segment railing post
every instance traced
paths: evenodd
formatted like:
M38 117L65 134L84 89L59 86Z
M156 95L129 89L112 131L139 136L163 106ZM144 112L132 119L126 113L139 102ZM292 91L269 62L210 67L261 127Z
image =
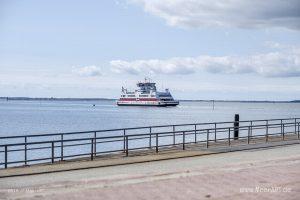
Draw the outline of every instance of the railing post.
M54 142L51 142L51 151L52 149L51 158L51 162L54 163Z
M129 154L129 149L128 140L128 136L126 136L126 156L130 155Z
M123 152L127 151L126 150L126 136L125 138L126 134L126 130L124 128L123 131Z
M5 145L5 160L4 162L5 166L5 170L7 168L8 164L8 147L9 146Z
M94 140L92 137L91 142L91 154L90 152L91 160L95 159L94 158L94 152L93 154L94 146L93 148L94 144Z
M295 135L297 132L297 127L296 129L297 125L296 127L297 119L295 117Z
M248 126L248 131L247 144L251 143L250 142L250 126Z
M281 118L280 122L281 120L281 134L283 135L283 120ZM284 136L282 136L282 137L283 137Z
M151 150L152 146L152 127L149 127L149 134L150 132L149 137L149 147Z
M156 132L156 153L158 153L158 134Z
M97 152L97 132L94 132L94 155L96 158Z
M184 151L185 149L185 133L184 130L182 136L183 134L183 147L182 145Z
M64 140L63 134L61 134L61 161L65 160L64 159L64 144L63 140Z
M214 138L216 143L217 139L217 125L218 124L214 123L214 126L215 136Z
M207 149L209 146L209 129L207 129L207 134L206 147Z
M24 153L25 161L24 162L26 166L27 164L27 136L25 136L24 139L25 140Z
M283 132L282 135L282 140L285 140L285 124L283 124L282 127Z
M231 131L229 127L228 134L228 145L230 146L231 145L231 141L229 140L231 140L231 136L229 135L231 135Z
M268 141L268 120L266 120L266 137L265 135L266 139L265 137L267 143Z
M175 135L176 137L175 132L175 126L173 124L173 144L174 146L176 142L175 139Z
M252 136L253 125L253 121L251 121L250 124L251 129L250 130L250 136Z
M194 140L195 138L195 143L197 143L197 125L195 123L194 127L195 131Z
M300 136L300 122L298 122L298 140Z
M235 114L235 118L234 121L235 119L234 124L234 140L238 140L239 136L239 114Z

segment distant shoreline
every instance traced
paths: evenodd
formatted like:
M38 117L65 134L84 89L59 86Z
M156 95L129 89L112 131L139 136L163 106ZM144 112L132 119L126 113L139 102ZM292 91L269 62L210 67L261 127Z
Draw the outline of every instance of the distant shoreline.
M24 97L0 97L0 100L13 101L21 100L36 101L97 101L101 100L114 101L118 99L110 98L42 98ZM211 101L218 102L231 102L250 103L300 103L300 100L283 101L279 101L261 100L194 100L182 99L178 101L187 102L213 102Z

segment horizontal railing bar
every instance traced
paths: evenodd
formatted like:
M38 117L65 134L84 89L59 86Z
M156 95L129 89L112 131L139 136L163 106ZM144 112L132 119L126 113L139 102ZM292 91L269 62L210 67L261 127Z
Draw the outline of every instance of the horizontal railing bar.
M52 157L48 157L50 158L40 158L28 160L27 158L27 162L41 161L46 160L51 160ZM22 161L12 161L6 163L8 164L13 164L24 163L25 160L20 160ZM0 163L0 165L3 165L5 163Z
M80 144L76 144L64 145L64 147L79 146L85 145L89 145L92 143L78 143ZM41 147L31 148L27 148L28 151L31 150L50 149L51 149L51 146L46 146L48 147ZM23 148L21 149L16 149L8 150L8 152L24 151L25 149ZM133 138L129 140L147 139L150 137L144 137L142 138ZM270 133L267 135L271 136L274 135L278 135L282 133ZM171 135L166 135L160 136L160 138L165 137L173 136L173 134L169 134ZM285 134L292 134L295 132L285 132ZM60 145L54 145L54 147L56 147L60 148L62 146ZM249 137L255 137L259 136L261 135L252 135L254 136L250 136ZM247 136L239 136L239 138L247 137ZM188 135L194 135L194 133L189 133L191 134L185 134ZM217 140L224 139L228 139L226 138L220 138ZM210 132L210 134L213 134L215 132ZM4 151L0 151L0 153L4 153ZM104 143L102 142L97 142L97 144L100 143ZM183 135L181 134L176 134L179 135ZM264 135L266 134L262 135L261 136L266 136ZM120 141L124 141L122 140L117 140ZM113 141L108 141L111 142L115 142ZM29 144L30 143L26 144L29 145ZM248 129L243 129L246 130ZM201 133L196 133L199 134ZM211 140L214 141L216 140ZM205 131L204 133L206 133ZM205 139L204 141L206 141Z
M46 158L29 159L27 159L27 162L33 162L37 161L50 160L52 159L52 157L46 157ZM8 164L13 164L24 163L25 160L20 160L22 161L12 161L6 163ZM83 156L91 155L88 153L82 153L84 154L80 154L70 155L70 156L74 157ZM54 158L53 156L54 159L58 159L62 157L59 156L55 156ZM0 165L2 165L5 163L0 163ZM65 156L63 157L67 157L69 156Z
M216 125L223 124L234 123L234 121L226 121L224 122L216 122L196 123L183 124L165 125L150 126L138 127L133 127L125 128L111 129L97 130L87 131L71 132L57 133L39 134L25 135L21 135L0 137L0 139L11 139L27 137L38 137L57 136L63 135L82 134L86 134L93 133L98 132L96 133L106 132L119 131L130 130L143 129L158 128L177 127L181 126L202 125L213 125L218 124ZM249 120L239 121L240 123L253 122L260 122L267 121L272 122L270 121L289 120L296 120L300 119L300 118L284 118L282 119L265 119L253 120Z
M123 149L119 149L115 150L103 151L97 151L96 154L103 154L112 153L123 152ZM129 150L130 150L130 149L129 148Z
M125 137L121 135L118 136L113 136L99 137L79 138L63 140L51 140L47 141L31 142L23 143L25 142L19 143L12 143L8 144L0 145L0 147L11 146L29 145L40 144L45 144L55 142L53 143L60 142L71 142L88 140L95 139L99 140L104 139L121 138ZM190 130L171 131L165 132L148 133L144 134L133 134L127 135L125 136L132 137L139 136L152 135L152 136L157 134L160 135L175 133L180 133L182 132L191 133L195 132L195 128ZM196 131L205 131L218 130L232 129L236 128L233 126L229 126L231 127L210 128L204 129L196 129ZM281 124L280 122L280 124L256 125L251 126L253 130L256 130L260 128L262 129L267 126L270 128L273 126L281 125ZM290 123L282 123L283 124L287 127L292 127L290 126L286 126L287 125L293 125L296 123L291 123L293 122ZM250 126L241 126L240 125L239 130L243 130L243 128L247 128Z

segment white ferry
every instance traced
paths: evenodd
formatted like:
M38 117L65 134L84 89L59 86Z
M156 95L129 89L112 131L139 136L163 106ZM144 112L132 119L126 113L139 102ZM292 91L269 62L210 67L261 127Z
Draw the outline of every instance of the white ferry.
M171 94L168 89L164 89L166 90L164 92L160 92L156 90L156 83L152 82L148 79L144 79L146 80L143 82L138 82L137 85L138 89L134 91L129 91L126 89L122 87L122 91L121 96L119 100L117 100L117 105L122 106L175 106L179 104L179 101L173 99L172 95Z

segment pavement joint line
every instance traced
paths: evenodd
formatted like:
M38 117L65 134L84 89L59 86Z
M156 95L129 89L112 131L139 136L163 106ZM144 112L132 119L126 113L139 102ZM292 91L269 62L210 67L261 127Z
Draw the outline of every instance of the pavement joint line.
M4 169L0 169L0 178L6 178L19 176L23 176L43 174L63 172L77 170L81 170L97 168L118 166L123 165L127 165L159 161L175 159L194 157L214 155L215 154L229 153L231 152L252 150L267 149L279 147L284 146L300 144L300 140L290 140L286 141L282 141L269 143L260 143L249 145L243 145L227 147L215 148L204 150L197 151L193 150L189 150L173 152L172 153L136 156L134 156L127 158L118 158L114 160L109 159L105 161L113 161L107 164L100 163L104 160L86 161L88 160L73 161L65 163L60 163L40 165L33 166L27 167L23 167ZM13 173L17 170L22 170L22 172ZM73 167L74 163L80 166ZM81 167L80 164L86 165ZM62 167L67 167L63 170Z

